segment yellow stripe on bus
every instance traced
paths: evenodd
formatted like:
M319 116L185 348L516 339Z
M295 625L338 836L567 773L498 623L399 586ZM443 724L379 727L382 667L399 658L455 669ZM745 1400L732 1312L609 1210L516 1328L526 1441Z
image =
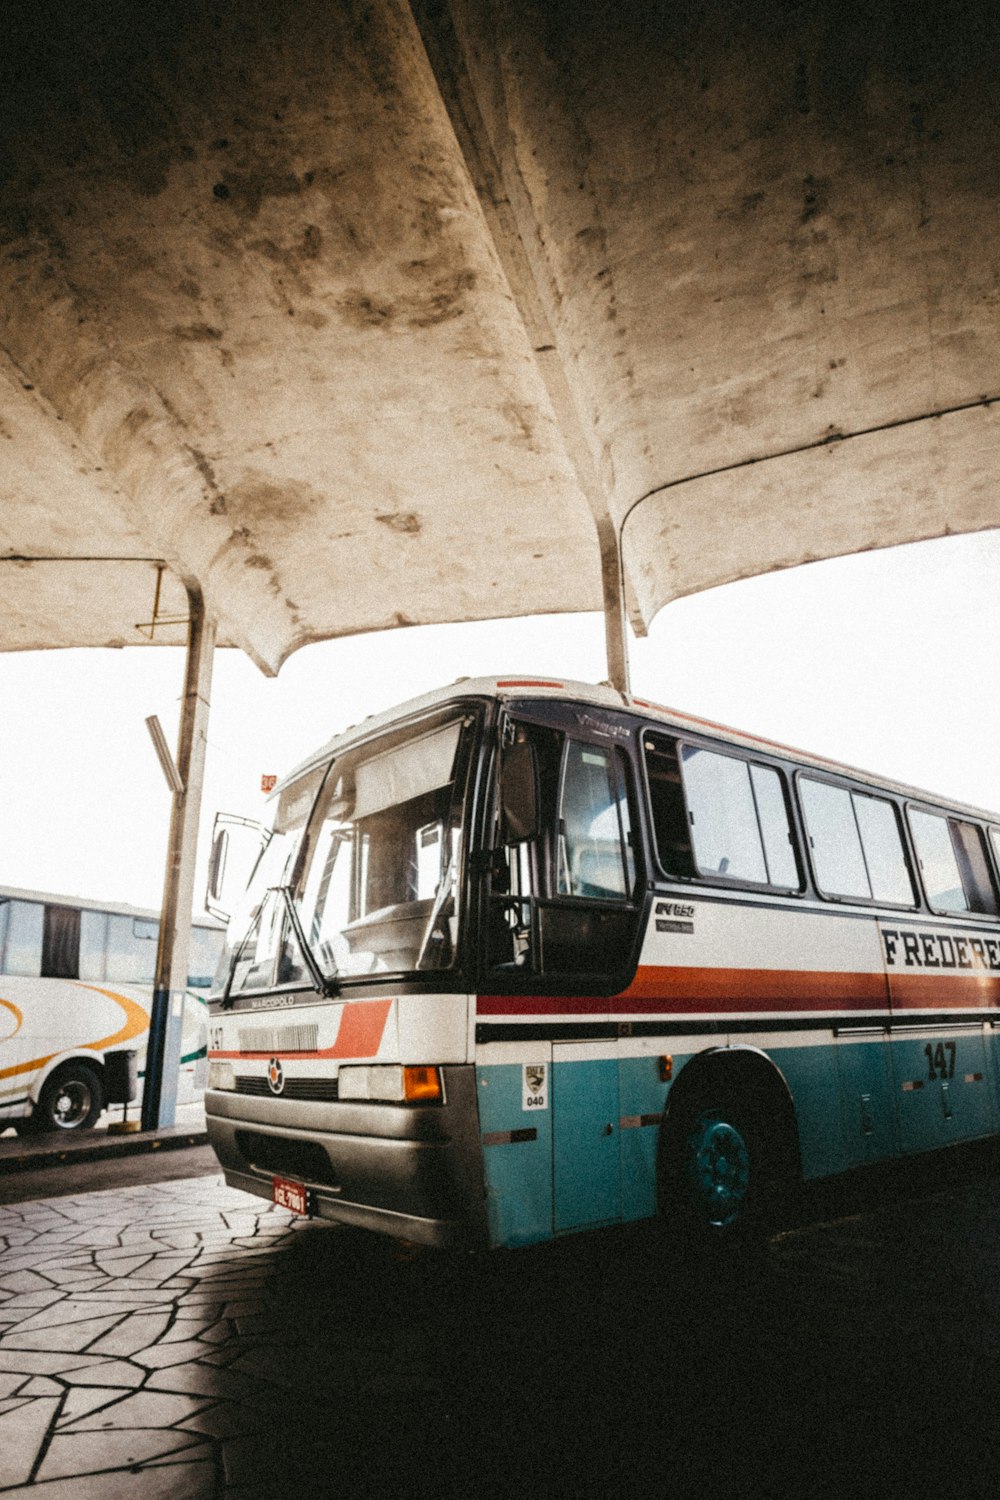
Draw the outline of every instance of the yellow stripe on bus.
M102 1051L128 1041L148 1029L149 1016L141 1006L127 997L97 986L80 984L79 987L101 994L118 1004L126 1014L125 1024L109 1036L87 1043L77 1044L80 1050ZM8 1068L0 1069L0 1079L11 1077L36 1070L49 1062L58 1052L52 1053ZM6 1005L10 1002L0 1002Z

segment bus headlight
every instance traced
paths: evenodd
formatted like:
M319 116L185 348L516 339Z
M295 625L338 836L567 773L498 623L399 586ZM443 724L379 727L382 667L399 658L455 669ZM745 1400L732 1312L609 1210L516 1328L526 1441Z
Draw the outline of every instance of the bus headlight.
M234 1069L232 1063L223 1061L210 1061L208 1067L207 1089L212 1090L224 1090L231 1091L236 1089L236 1081Z
M342 1066L339 1072L338 1096L341 1100L358 1099L386 1102L443 1103L443 1090L440 1070L432 1066L375 1065L371 1066Z

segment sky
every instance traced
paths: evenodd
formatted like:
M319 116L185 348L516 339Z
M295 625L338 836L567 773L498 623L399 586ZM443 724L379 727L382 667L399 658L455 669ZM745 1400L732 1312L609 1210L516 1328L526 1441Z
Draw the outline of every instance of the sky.
M633 693L978 806L1000 810L1000 588L1000 533L980 533L818 563L705 592L668 605L632 648ZM161 899L170 795L143 722L155 712L175 747L184 653L168 647L110 651L52 651L0 655L0 884L158 908ZM312 645L297 652L272 680L236 651L216 652L196 903L199 911L212 820L217 809L266 819L260 776L285 773L333 734L367 715L464 676L518 674L600 681L605 675L603 619L591 614L408 629Z

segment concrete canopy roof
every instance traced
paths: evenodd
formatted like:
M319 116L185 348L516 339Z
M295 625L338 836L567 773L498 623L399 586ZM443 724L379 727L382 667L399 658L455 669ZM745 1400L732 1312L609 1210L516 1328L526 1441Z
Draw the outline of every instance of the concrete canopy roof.
M223 641L243 647L269 672L306 641L404 624L601 607L601 551L620 529L630 616L641 629L670 598L742 576L849 551L997 525L997 399L1000 394L1000 14L990 0L920 2L572 3L568 0L240 0L237 4L38 0L10 7L0 70L0 551L4 597L0 649L182 641L188 581L201 588Z

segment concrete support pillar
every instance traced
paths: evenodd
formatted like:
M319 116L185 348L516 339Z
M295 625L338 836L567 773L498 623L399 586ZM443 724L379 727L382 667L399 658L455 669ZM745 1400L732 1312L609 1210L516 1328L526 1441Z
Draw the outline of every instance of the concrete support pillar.
M410 0L411 12L424 45L427 60L454 131L515 305L520 313L569 460L593 514L599 545L609 683L626 697L630 691L624 581L619 531L590 443L590 426L581 415L552 317L551 272L540 249L543 238L516 159L517 152L502 110L493 119L500 136L495 141L480 111L476 80L468 69L464 47L455 28L449 0Z
M601 555L602 583L608 679L609 684L626 698L631 692L628 632L621 536L611 517L607 515L596 520Z
M142 1108L142 1129L151 1131L174 1124L184 1002L187 980L198 827L203 784L216 623L206 618L201 592L189 584L189 628L184 690L176 761L183 789L173 795Z

